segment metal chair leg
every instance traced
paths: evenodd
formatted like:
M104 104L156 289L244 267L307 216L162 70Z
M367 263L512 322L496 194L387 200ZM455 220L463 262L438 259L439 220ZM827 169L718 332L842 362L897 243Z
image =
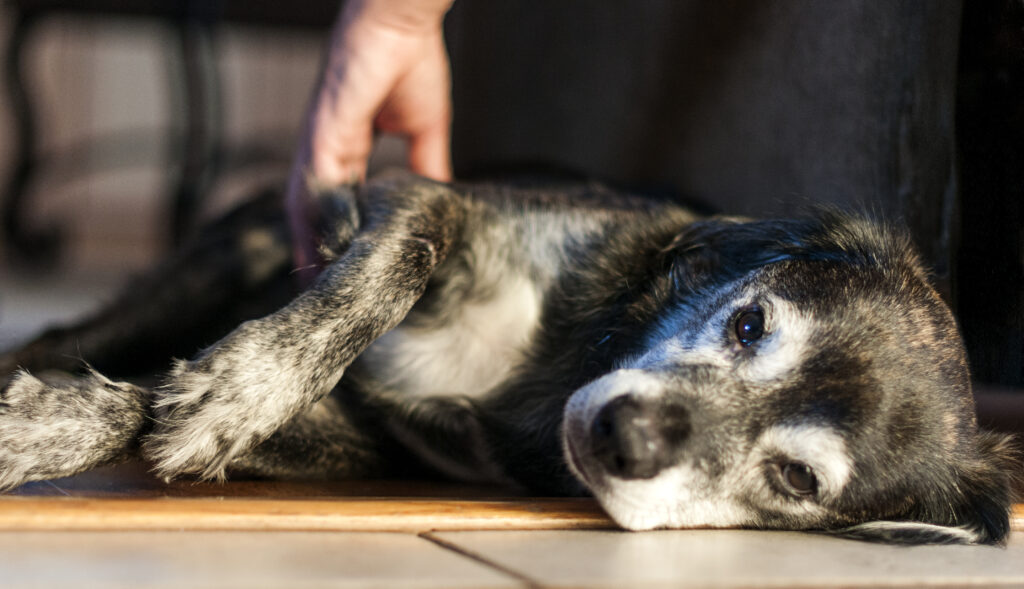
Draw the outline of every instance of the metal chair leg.
M209 24L200 20L185 19L180 25L179 33L183 72L186 135L182 147L182 166L177 187L173 194L172 211L172 241L177 245L195 226L200 209L202 196L209 187L217 171L220 148L220 98L211 28Z
M25 82L23 68L23 57L26 40L35 22L35 17L31 14L19 13L15 18L7 45L4 66L9 102L14 115L15 150L10 175L5 184L2 195L3 238L11 260L38 268L52 266L57 262L63 240L60 228L55 225L32 227L28 225L26 212L28 195L26 190L35 172L36 164L37 127L34 109Z

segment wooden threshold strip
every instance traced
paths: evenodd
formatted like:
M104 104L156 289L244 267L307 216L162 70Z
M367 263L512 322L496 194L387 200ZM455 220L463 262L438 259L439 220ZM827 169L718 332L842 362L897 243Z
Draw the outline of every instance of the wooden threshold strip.
M0 500L0 531L204 530L267 531L374 531L419 533L433 531L489 530L614 529L615 525L591 499L485 500L340 498L336 499L162 498L127 499L123 498L49 498L7 497ZM1011 524L1015 531L1024 532L1024 504L1014 505Z
M585 499L490 500L371 499L367 498L320 499L172 498L126 499L9 497L0 499L0 530L119 530L351 531L415 532L469 530L610 529L616 527L594 501Z

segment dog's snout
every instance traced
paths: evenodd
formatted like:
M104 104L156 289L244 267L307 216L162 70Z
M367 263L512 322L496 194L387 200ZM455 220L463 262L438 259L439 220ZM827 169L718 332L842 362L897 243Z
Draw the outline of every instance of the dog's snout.
M606 404L598 413L591 425L590 440L592 454L611 475L626 479L645 479L654 477L664 468L671 465L676 461L679 451L689 434L690 426L688 414L684 408L666 405L626 395L617 398Z

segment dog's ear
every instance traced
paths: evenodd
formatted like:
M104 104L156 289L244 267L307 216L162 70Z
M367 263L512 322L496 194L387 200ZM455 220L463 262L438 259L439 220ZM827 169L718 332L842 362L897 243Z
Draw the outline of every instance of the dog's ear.
M1020 468L1020 455L1012 436L987 432L978 432L978 453L974 460L961 467L956 483L950 488L935 494L928 505L922 505L904 521L875 521L829 531L825 533L848 538L894 544L1003 544L1010 532L1009 514L1014 497L1015 475Z

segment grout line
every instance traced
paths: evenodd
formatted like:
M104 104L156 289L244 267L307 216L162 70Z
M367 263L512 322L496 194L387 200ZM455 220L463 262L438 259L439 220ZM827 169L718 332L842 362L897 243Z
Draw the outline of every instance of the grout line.
M65 496L72 497L71 493L68 492L49 480L44 480L45 483L52 487Z
M483 556L468 550L462 547L447 541L437 536L432 532L424 532L417 535L421 538L433 543L442 548L456 553L462 556L470 559L482 565L514 578L524 583L531 589L540 589L544 586L537 581L519 572L509 568Z

